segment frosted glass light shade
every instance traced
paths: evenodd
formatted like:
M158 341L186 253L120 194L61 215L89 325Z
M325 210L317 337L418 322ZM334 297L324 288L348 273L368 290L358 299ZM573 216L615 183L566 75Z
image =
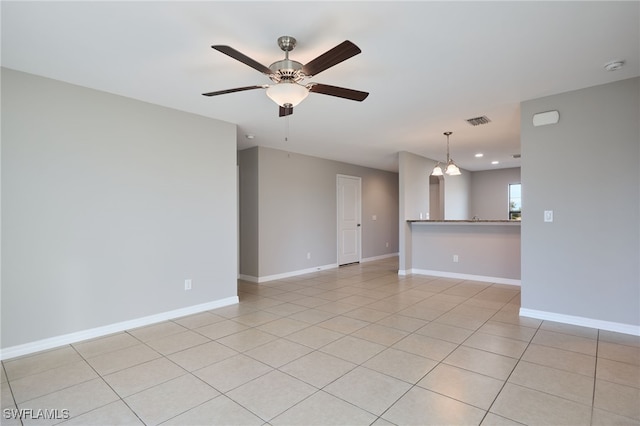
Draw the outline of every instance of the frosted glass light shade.
M447 166L445 173L451 176L461 175L461 173L458 167L453 161L454 160L450 160Z
M286 105L293 107L297 105L308 96L309 91L306 87L294 82L280 82L280 83L269 86L266 91L267 96L280 106L284 107Z
M440 163L437 163L437 164L434 168L431 174L433 176L443 176L443 171L440 165Z

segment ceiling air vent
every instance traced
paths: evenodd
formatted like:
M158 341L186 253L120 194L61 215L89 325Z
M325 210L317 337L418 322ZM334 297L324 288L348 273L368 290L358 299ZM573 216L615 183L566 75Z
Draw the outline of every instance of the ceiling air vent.
M471 118L466 120L467 122L473 126L476 126L490 123L491 121L488 117L484 116L480 116L480 117Z

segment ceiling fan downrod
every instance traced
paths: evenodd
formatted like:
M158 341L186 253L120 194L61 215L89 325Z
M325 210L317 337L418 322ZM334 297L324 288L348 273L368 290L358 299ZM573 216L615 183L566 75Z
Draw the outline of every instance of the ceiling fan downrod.
M280 83L281 81L290 82L298 82L304 79L306 77L302 72L303 65L299 62L289 59L289 52L293 50L297 43L296 38L289 36L282 36L278 38L278 45L285 53L285 59L274 62L268 67L273 73L268 77L276 83Z

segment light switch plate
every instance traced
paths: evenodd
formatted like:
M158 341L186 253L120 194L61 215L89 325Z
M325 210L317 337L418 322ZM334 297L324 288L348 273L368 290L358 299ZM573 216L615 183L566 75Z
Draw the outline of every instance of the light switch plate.
M544 222L553 222L553 211L551 210L548 210L544 211Z

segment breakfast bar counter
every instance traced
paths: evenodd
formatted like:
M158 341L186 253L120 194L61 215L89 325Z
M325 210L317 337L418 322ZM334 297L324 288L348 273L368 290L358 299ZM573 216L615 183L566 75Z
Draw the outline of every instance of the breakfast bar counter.
M490 225L520 225L521 221L519 220L483 220L479 219L461 220L422 220L407 220L407 222L414 224L441 224L463 224Z
M474 280L516 285L520 285L520 221L510 220L407 220L411 229L411 270L406 272L427 275Z

